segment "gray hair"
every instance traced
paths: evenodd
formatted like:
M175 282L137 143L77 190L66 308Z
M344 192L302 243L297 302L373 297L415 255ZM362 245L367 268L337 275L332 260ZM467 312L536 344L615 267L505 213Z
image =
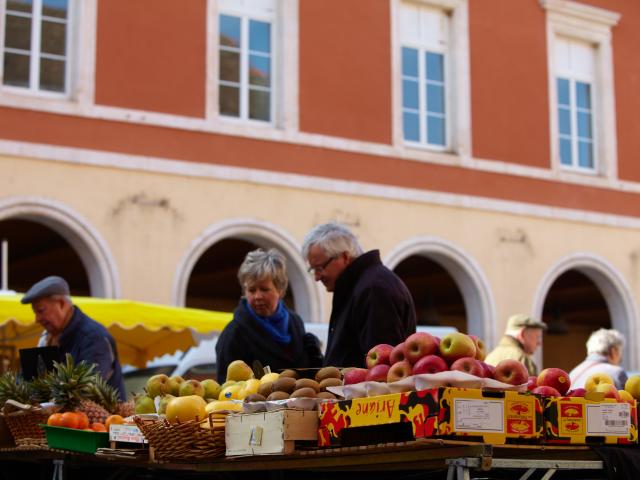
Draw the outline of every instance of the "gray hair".
M243 290L247 281L257 281L265 279L271 279L276 289L283 294L286 290L288 285L288 279L286 269L286 262L284 256L277 250L272 248L267 251L259 249L248 252L238 271L238 279Z
M614 329L606 329L602 328L592 333L588 340L586 345L588 354L598 354L606 356L609 354L611 348L616 347L622 349L625 344L625 340L621 333Z
M69 305L73 305L73 303L70 296L68 295L55 294L48 297L52 300L62 300Z
M308 258L309 251L312 246L316 245L323 249L327 256L337 256L344 252L348 253L350 258L356 258L363 254L363 250L354 234L344 225L332 222L324 224L318 225L311 230L305 237L302 248L302 254L305 259Z

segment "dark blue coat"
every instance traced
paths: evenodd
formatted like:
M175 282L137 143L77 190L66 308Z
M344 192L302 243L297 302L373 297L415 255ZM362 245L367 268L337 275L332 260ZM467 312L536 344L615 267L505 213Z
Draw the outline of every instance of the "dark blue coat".
M122 402L126 397L124 383L115 341L105 327L83 313L78 307L74 305L72 317L59 338L59 346L62 356L69 352L77 364L83 360L97 365L96 369L108 383L118 391Z
M416 314L411 294L401 279L381 263L378 249L363 254L350 263L337 279L334 292L325 360L324 364L339 367L364 367L366 355L370 348L381 343L386 343L394 346L416 331Z

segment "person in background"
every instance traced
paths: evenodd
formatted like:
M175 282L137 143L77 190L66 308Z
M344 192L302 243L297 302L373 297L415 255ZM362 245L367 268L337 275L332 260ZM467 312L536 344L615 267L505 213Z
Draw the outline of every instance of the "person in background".
M501 361L505 359L514 359L523 363L526 367L530 375L538 375L538 368L532 357L538 348L542 343L542 337L543 333L547 328L546 324L538 321L526 314L514 314L508 320L506 330L497 347L489 353L485 359L486 363L495 366Z
M416 314L411 294L400 278L381 263L379 250L374 250L364 253L355 236L347 227L336 223L327 223L315 227L307 235L302 246L302 254L310 266L309 271L317 281L321 281L328 292L333 292L332 306L325 358L325 364L340 367L364 367L366 354L374 346L381 343L396 345L416 331Z
M272 249L266 251L258 249L248 253L238 271L238 278L243 295L234 313L232 321L224 328L216 344L217 366L217 381L222 384L226 379L227 367L233 360L242 360L252 368L256 359L263 366L269 366L272 371L288 368L320 367L322 363L322 355L317 337L310 333L305 332L304 323L300 316L286 307L283 300L288 284L285 259L279 251Z
M21 304L31 304L35 315L35 320L46 329L40 338L38 346L58 346L62 355L70 353L76 363L83 361L97 365L96 370L106 381L110 385L117 390L121 401L126 400L126 395L121 368L115 341L105 327L89 317L73 304L70 298L70 290L66 280L58 276L49 276L34 284L21 299Z
M608 375L614 380L616 388L619 390L623 389L627 379L627 375L624 369L620 365L622 357L625 340L621 333L613 329L606 329L602 328L592 333L589 338L586 344L587 350L587 355L586 359L574 368L569 374L573 388L584 388L585 382L590 375L597 373L603 373Z

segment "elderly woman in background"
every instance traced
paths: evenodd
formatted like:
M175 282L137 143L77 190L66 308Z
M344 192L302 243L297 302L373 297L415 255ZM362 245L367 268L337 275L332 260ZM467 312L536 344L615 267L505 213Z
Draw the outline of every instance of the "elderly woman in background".
M609 375L614 381L617 389L623 389L627 379L627 375L624 369L620 367L625 339L617 330L611 329L600 329L592 333L586 344L587 348L587 356L585 360L574 368L570 373L570 377L572 384L572 388L577 388L584 387L585 382L590 375L597 373L603 373Z
M296 367L321 367L323 359L318 340L313 334L305 332L304 323L298 315L286 307L283 300L288 284L285 260L282 254L273 248L267 251L257 249L247 254L238 272L238 278L243 294L232 320L225 328L218 339L216 346L218 382L225 382L228 364L235 360L242 360L252 367L256 359L262 366L270 366L271 370L276 371L280 369Z

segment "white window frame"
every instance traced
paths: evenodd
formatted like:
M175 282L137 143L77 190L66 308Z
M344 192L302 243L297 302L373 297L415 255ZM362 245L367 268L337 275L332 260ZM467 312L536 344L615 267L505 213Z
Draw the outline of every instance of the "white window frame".
M0 105L5 106L50 111L61 113L80 113L86 111L87 106L93 103L95 74L95 59L97 0L68 0L69 15L67 29L67 41L65 85L66 92L57 92L6 85L2 83L4 65L3 58L0 62ZM4 52L6 0L0 0L0 51ZM32 55L31 62L37 62L38 58ZM34 16L33 21L39 20Z
M280 73L282 37L280 24L282 23L281 15L282 9L278 0L269 1L235 0L219 0L212 14L211 33L215 47L211 50L212 55L209 56L213 64L215 92L211 91L214 101L208 110L214 114L220 121L225 122L261 127L274 127L281 124L281 104L278 100L282 90L280 86L282 81ZM248 104L249 88L246 70L248 63L248 27L249 19L271 23L271 75L270 98L270 121L249 119L248 114ZM219 54L220 50L219 39L219 15L226 15L240 17L241 21L242 39L246 40L241 50L240 81L240 116L236 117L224 115L219 112ZM272 3L272 8L267 4ZM260 9L260 4L264 5Z
M471 154L470 81L469 56L468 0L393 0L391 4L393 28L392 46L393 94L393 145L401 151L429 151L437 153L452 152L458 156L460 164L470 163ZM416 47L412 45L404 45L401 38L399 12L403 2L440 10L449 17L449 32L447 49L434 51L434 53L444 53L446 146L442 147L405 140L403 135L402 78L402 65L401 50L402 46ZM421 51L426 47L420 46Z
M547 22L548 70L551 158L552 170L558 174L567 174L594 175L613 179L617 177L617 143L614 82L613 71L612 28L619 22L620 14L568 0L540 0L540 4L546 11ZM591 84L592 98L593 155L594 165L592 169L563 165L560 160L559 143L557 78L563 74L557 71L555 53L558 38L568 39L590 44L594 50L594 78Z

